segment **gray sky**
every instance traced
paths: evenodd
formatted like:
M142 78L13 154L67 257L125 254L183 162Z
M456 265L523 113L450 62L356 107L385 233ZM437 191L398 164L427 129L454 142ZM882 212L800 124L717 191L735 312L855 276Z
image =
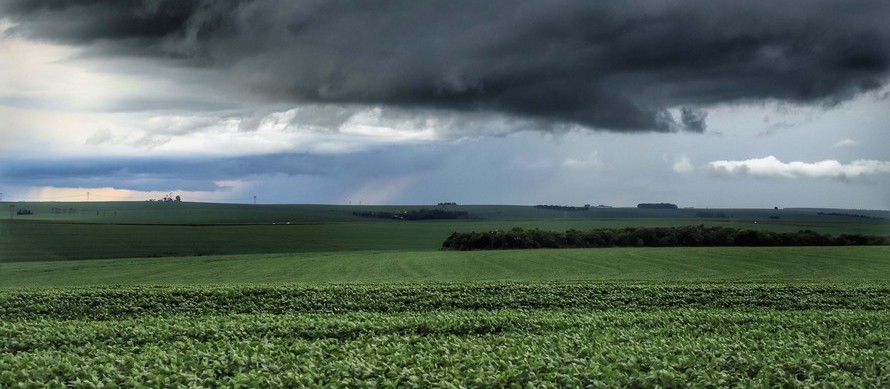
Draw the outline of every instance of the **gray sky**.
M668 202L697 207L828 207L890 209L890 86L890 3L881 0L813 1L439 1L198 1L0 0L0 188L5 200L86 200L145 199L173 192L193 201L222 201L288 203L424 204L445 201L472 203L634 205L639 202Z

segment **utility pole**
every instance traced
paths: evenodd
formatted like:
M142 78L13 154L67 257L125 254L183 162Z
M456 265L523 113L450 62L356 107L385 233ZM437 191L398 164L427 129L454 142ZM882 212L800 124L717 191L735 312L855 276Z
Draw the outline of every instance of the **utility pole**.
M255 194L253 197L253 204L256 205L256 200L257 196Z

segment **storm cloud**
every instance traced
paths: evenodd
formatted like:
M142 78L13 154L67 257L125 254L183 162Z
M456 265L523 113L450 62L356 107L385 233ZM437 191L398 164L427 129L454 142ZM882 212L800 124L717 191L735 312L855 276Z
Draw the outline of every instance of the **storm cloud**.
M85 56L121 56L143 58L170 66L221 71L234 97L266 104L360 104L467 112L489 112L618 132L673 131L704 132L707 107L719 104L776 101L830 106L883 86L890 72L890 2L880 0L814 1L593 1L393 1L371 2L348 1L46 0L0 0L0 11L13 25L5 34L81 47Z

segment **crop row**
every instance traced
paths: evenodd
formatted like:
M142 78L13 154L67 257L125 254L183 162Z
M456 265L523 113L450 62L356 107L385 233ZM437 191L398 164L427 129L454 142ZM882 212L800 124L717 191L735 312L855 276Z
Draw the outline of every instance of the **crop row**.
M254 314L381 312L424 312L444 310L567 309L601 310L610 309L634 310L668 308L759 308L785 310L833 309L890 310L890 287L882 284L850 286L787 284L674 284L524 283L463 284L387 284L365 285L184 287L141 287L44 290L13 290L0 292L0 320L45 318L68 319L109 319L139 316Z
M887 387L890 383L890 316L880 311L797 311L717 309L660 309L641 312L624 311L523 310L324 314L140 317L105 321L40 319L31 321L0 322L0 367L0 387L33 386L114 387L157 386L217 387L222 386L273 387L514 387L518 386L559 387L641 387L814 386Z

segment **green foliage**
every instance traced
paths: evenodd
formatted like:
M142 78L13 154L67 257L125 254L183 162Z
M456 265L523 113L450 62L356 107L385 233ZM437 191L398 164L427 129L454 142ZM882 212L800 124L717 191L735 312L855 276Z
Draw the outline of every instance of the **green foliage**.
M606 310L619 308L625 310L676 308L715 308L793 310L831 310L840 309L890 311L890 286L871 285L853 286L771 284L697 284L687 285L665 284L567 283L528 283L380 284L358 285L184 287L103 287L83 289L15 290L0 292L0 319L8 320L53 318L71 320L84 319L97 320L118 319L141 315L151 316L318 313L378 312L429 312L453 310L554 309Z
M795 233L782 233L767 231L733 229L724 227L708 227L701 225L684 227L650 228L596 229L585 231L571 230L559 232L514 228L508 231L501 230L485 232L453 232L442 244L442 249L453 250L489 250L512 249L566 248L617 247L690 247L713 246L838 246L861 245L890 245L890 237L842 234L836 237L807 230L802 230Z
M210 387L227 386L262 387L689 387L776 386L799 387L886 387L890 382L890 318L885 286L701 285L638 285L499 283L495 284L251 287L197 288L112 288L0 292L0 387L35 386L112 387L162 386Z

